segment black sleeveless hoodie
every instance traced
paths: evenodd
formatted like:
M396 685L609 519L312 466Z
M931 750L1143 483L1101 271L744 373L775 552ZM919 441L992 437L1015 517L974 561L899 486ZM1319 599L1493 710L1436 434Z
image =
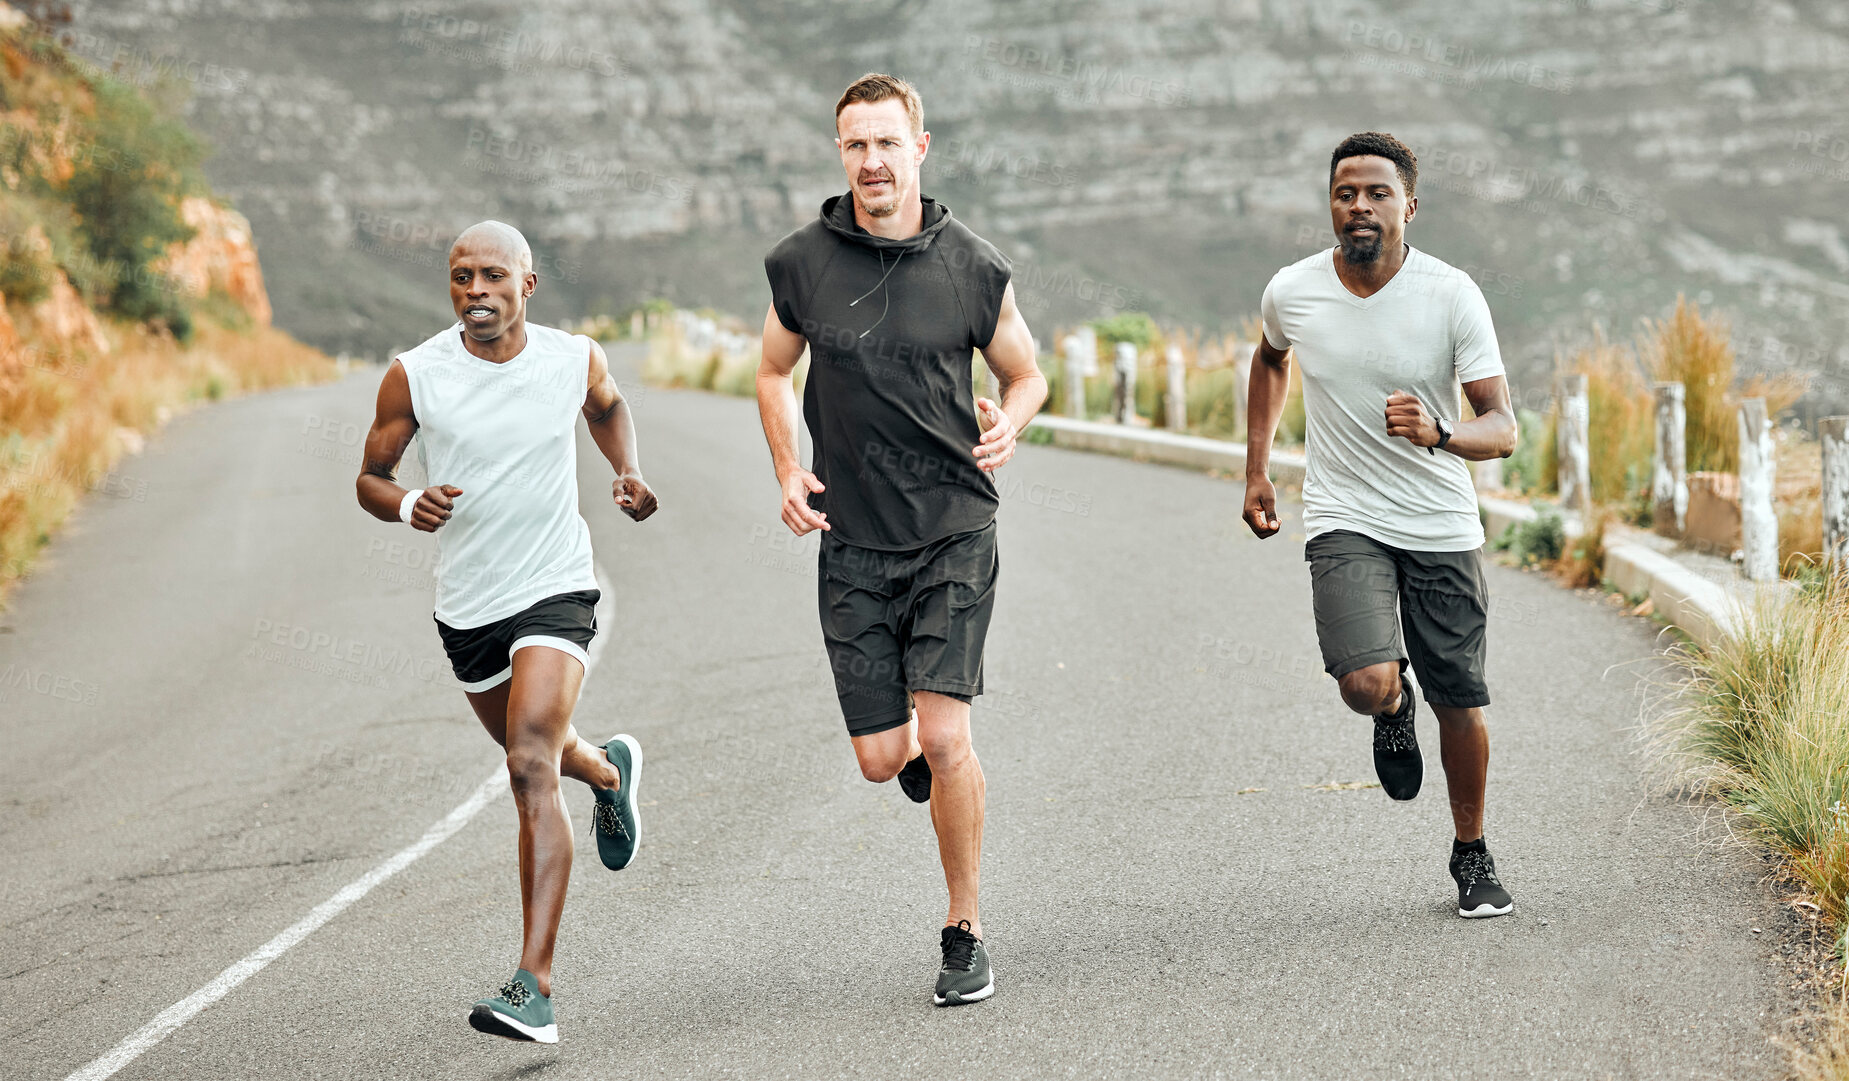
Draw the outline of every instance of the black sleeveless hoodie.
M814 447L813 471L827 490L810 496L811 506L827 514L836 541L881 550L906 550L989 525L999 501L991 478L976 467L973 451L980 435L973 402L972 351L992 341L1012 267L994 247L954 219L948 207L924 197L922 231L897 240L870 235L855 223L851 193L824 201L819 218L783 238L765 258L774 309L785 328L807 339L811 360L802 406Z

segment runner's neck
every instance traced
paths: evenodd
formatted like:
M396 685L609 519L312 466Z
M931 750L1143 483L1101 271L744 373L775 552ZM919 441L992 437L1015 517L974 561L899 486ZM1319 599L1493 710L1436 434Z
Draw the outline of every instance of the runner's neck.
M867 213L857 198L853 200L855 222L863 230L872 235L895 240L905 239L919 234L924 228L921 193L915 190L904 202L896 213L883 217L876 217Z
M1394 278L1403 266L1410 251L1409 245L1403 242L1391 258L1385 255L1371 263L1356 267L1345 262L1339 244L1334 251L1334 265L1338 278L1346 289L1356 296L1365 299L1380 291Z

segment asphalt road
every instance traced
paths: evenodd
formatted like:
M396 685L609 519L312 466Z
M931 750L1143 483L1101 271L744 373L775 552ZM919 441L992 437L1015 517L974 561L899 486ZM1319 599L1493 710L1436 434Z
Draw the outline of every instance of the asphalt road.
M1372 779L1366 722L1346 713L1317 659L1300 531L1257 543L1238 522L1239 485L1180 470L1030 446L1003 473L1000 595L975 725L989 788L983 911L999 985L991 1002L947 1011L929 1004L944 893L925 808L858 777L823 664L813 582L814 543L786 536L751 401L653 389L636 393L645 469L665 509L639 526L609 506L607 469L584 442L580 492L617 617L577 714L585 733L635 732L647 750L643 847L634 867L613 875L597 863L584 792L569 793L580 840L555 973L561 1045L512 1045L469 1030L465 1011L515 967L519 926L513 807L505 798L122 1069L118 1078L1088 1077L1743 1078L1775 1076L1778 981L1759 927L1774 919L1749 857L1701 843L1693 810L1650 793L1635 742L1642 693L1657 673L1653 630L1531 576L1492 568L1490 841L1518 906L1501 920L1460 921L1446 869L1450 828L1434 752L1425 795L1397 806L1378 791L1310 787ZM65 1078L414 840L466 798L498 762L445 667L430 616L429 538L360 513L350 487L378 373L219 405L180 418L82 507L0 621L0 1077Z

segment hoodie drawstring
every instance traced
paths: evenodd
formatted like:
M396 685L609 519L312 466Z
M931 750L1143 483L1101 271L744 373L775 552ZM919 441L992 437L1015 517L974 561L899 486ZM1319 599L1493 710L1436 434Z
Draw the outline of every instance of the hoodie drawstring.
M891 272L896 269L906 251L901 250L890 269L885 266L883 250L878 251L882 267L882 275L876 285L851 302L849 306L855 306L874 291L880 289L885 283ZM865 337L883 321L887 314L889 306L889 292L883 294L883 303L881 315L874 324L858 335L857 340Z

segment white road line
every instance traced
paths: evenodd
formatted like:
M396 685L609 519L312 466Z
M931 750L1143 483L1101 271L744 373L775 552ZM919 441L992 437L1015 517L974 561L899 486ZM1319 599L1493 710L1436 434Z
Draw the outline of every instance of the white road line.
M179 1028L369 893L372 889L416 861L466 826L482 810L507 790L508 775L504 762L446 817L430 827L421 838L349 884L278 935L219 974L212 981L169 1008L101 1056L67 1077L65 1081L104 1081ZM613 593L600 566L595 568L602 595L597 609L601 631L588 651L587 677L601 655L612 626Z

